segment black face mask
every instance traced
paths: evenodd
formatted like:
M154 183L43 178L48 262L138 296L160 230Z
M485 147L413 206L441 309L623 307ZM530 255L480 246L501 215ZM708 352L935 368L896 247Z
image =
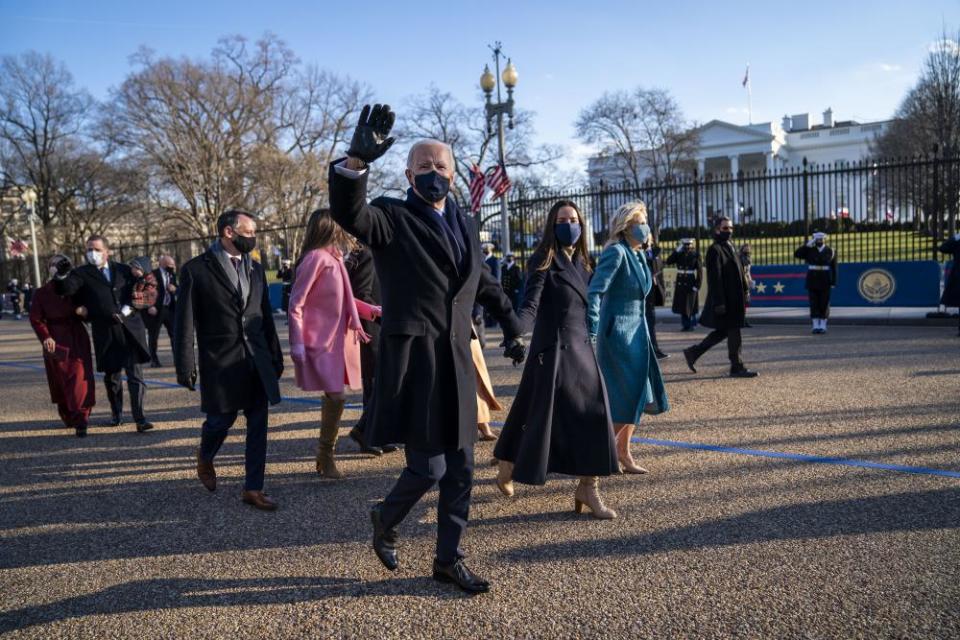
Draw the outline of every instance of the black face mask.
M164 269L168 274L173 275L175 274L175 269L171 267L165 267Z
M824 241L816 241L815 244L817 247L821 247L825 245Z
M242 254L249 254L256 246L256 236L250 237L235 235L233 239L234 247Z
M718 231L715 235L716 239L721 242L728 242L732 235L732 232L728 231Z
M434 203L440 202L448 195L450 187L450 181L444 176L436 171L432 171L428 173L419 174L414 177L414 186L418 194L423 198L429 202Z

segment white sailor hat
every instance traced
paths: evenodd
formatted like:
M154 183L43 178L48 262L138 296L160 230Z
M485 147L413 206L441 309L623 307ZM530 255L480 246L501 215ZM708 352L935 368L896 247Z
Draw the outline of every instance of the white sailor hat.
M827 234L823 232L818 232L813 233L813 239L816 240L825 240L827 236Z

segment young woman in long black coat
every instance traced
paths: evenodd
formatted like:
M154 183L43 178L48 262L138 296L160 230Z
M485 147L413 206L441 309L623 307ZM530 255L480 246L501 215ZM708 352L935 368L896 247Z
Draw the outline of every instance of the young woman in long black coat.
M540 244L529 262L526 292L518 314L525 331L533 330L528 356L517 394L494 452L499 462L497 485L506 496L514 495L513 481L529 484L545 484L547 473L560 473L581 477L574 498L575 510L580 513L586 505L594 517L605 519L616 517L616 512L604 506L598 491L599 476L609 476L618 470L615 439L606 392L587 327L587 290L590 274L587 251L585 221L573 201L560 200L552 207L548 215Z

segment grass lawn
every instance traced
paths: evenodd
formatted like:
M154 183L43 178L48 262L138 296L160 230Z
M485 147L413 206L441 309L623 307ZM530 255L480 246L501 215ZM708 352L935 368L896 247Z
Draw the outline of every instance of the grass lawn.
M935 246L931 238L917 234L911 231L862 231L830 234L826 242L837 251L839 262L877 262L933 259ZM752 264L788 264L796 262L794 251L806 241L802 236L782 237L736 237L732 240L739 246L747 241L752 246ZM942 254L937 253L937 259L941 259Z

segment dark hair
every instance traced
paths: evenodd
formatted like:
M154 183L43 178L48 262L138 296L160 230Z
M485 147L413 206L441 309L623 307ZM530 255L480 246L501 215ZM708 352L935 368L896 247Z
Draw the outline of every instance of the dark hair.
M309 217L299 255L295 267L298 266L308 252L326 247L333 244L345 252L350 249L350 238L346 233L332 217L329 209L317 209Z
M231 227L235 229L240 216L245 216L250 218L255 221L257 217L251 213L237 209L230 209L221 214L217 219L217 231L219 237L223 237L225 228L227 227Z
M535 250L535 254L542 257L542 262L537 266L537 270L545 270L549 268L555 259L557 252L563 250L557 242L554 228L560 209L570 207L576 211L581 228L581 235L574 247L574 253L571 260L578 258L588 272L592 270L588 257L586 238L587 234L587 228L586 221L578 206L572 200L558 200L551 208L547 216L540 242Z
M714 228L719 228L723 222L732 222L731 218L724 215L722 215L715 218L714 223Z
M102 242L105 248L109 248L109 243L108 239L104 236L100 234L93 234L88 237L86 241L87 243L91 242L100 241Z

